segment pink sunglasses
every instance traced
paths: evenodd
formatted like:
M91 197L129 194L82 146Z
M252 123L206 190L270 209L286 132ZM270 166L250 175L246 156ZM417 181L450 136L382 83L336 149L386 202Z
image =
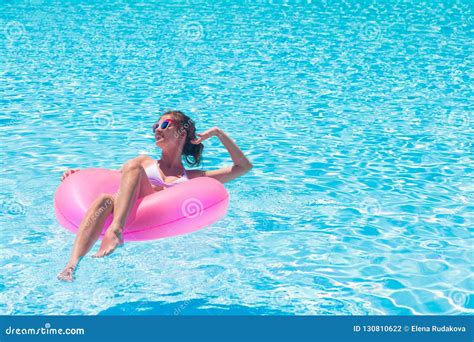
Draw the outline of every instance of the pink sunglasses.
M170 119L167 119L160 123L159 122L155 123L152 127L154 132L159 128L163 130L170 126L168 125L174 121Z

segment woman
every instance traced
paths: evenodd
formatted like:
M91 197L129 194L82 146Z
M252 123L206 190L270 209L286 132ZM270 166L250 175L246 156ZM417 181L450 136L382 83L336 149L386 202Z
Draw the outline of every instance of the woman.
M113 212L113 221L104 234L99 251L93 257L103 257L109 255L119 246L123 244L122 234L128 214L137 199L196 177L212 177L224 183L243 175L251 169L252 165L239 148L223 131L216 127L210 129L197 137L194 123L190 118L180 111L169 111L162 115L159 121L152 126L155 137L155 143L162 151L160 161L145 155L141 155L126 162L120 171L122 174L120 187L117 194L101 194L93 203L86 213L78 230L71 256L64 270L58 275L58 279L65 281L73 281L74 273L81 258L88 253L101 234L106 218ZM203 141L216 135L228 151L233 162L232 166L210 171L194 170L185 170L182 161L182 155L189 166L200 165L203 148ZM73 173L80 170L68 170L63 175L61 180Z

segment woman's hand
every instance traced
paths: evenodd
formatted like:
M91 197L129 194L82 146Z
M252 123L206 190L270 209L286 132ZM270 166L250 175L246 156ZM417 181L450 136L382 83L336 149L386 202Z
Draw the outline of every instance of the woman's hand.
M201 134L196 134L200 137L191 142L195 144L198 144L207 139L213 136L218 136L221 142L227 150L233 162L233 165L214 170L205 171L201 171L199 175L202 176L211 177L223 183L230 181L248 172L253 166L252 164L232 139L223 131L217 127L214 127Z
M61 181L62 181L67 177L74 173L79 171L79 169L69 169L65 171L61 177Z
M201 134L198 133L197 136L200 137L196 139L191 141L191 143L196 144L198 144L205 140L209 139L211 137L216 136L220 136L222 132L222 130L221 129L217 127L214 127L210 129Z

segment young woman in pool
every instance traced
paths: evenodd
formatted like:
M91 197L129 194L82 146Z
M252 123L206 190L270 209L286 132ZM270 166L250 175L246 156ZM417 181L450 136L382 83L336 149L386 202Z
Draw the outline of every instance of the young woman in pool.
M234 179L247 173L252 167L251 163L235 143L223 131L216 127L210 129L196 137L196 131L194 123L190 118L180 111L170 111L163 114L158 122L152 126L155 137L155 143L162 151L160 161L145 155L141 155L126 162L120 171L122 175L120 187L117 194L103 194L97 198L86 213L78 230L71 256L64 270L58 275L58 279L65 281L73 281L74 273L81 258L88 253L101 234L106 218L113 212L113 220L103 237L99 250L93 257L103 257L109 255L119 246L123 244L122 234L128 214L137 199L152 193L196 177L212 177L223 183ZM233 162L232 166L210 171L196 170L185 170L182 161L183 155L187 165L194 166L200 164L203 147L203 141L216 135L228 151ZM61 181L65 178L78 170L68 170L63 175Z

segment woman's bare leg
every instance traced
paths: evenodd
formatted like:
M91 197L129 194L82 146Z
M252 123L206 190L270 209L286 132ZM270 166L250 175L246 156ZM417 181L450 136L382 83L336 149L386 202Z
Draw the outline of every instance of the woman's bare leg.
M71 256L64 270L58 275L58 279L65 281L73 281L73 275L78 263L84 255L86 255L97 240L102 232L105 221L114 208L114 196L107 194L101 194L93 203L85 215L78 230L71 255Z
M102 257L110 254L119 246L123 243L122 233L130 210L134 205L137 199L137 198L145 196L154 192L152 187L140 162L133 160L126 163L122 170L122 175L120 189L114 203L114 215L112 223L108 228L104 236L99 250L93 257Z

